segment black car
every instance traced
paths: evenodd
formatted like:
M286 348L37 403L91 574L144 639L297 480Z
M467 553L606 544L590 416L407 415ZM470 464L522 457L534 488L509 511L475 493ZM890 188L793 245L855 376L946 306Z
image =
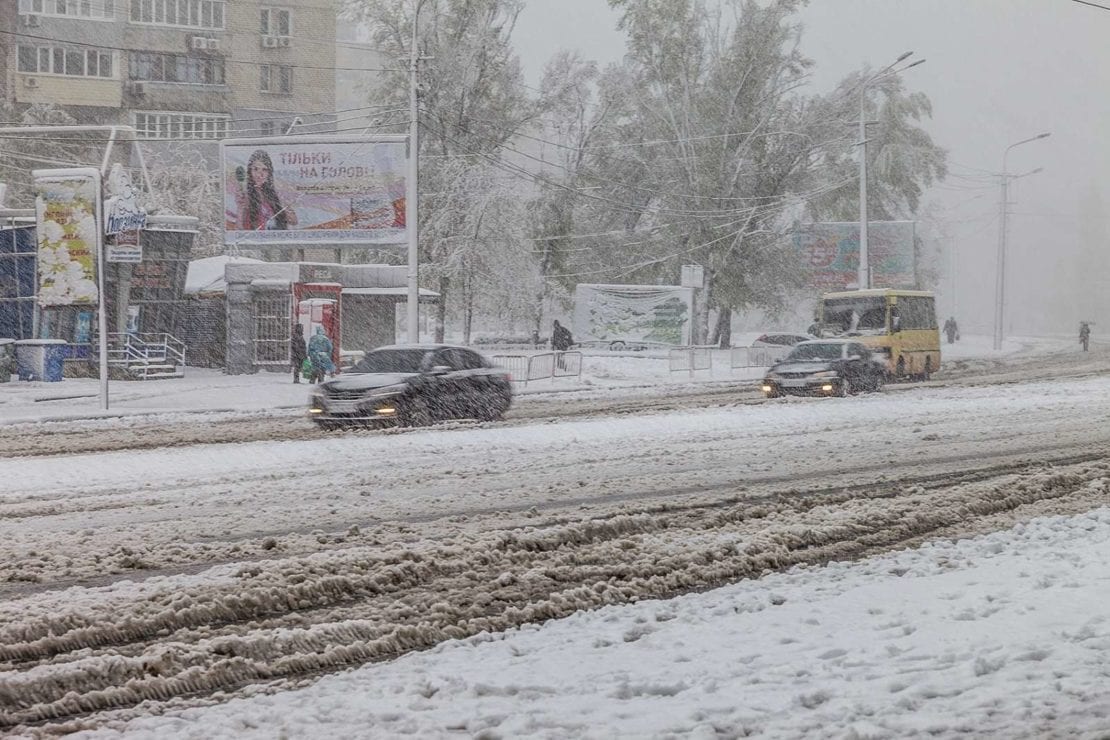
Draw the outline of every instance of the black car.
M312 396L309 415L321 428L332 429L347 425L374 426L420 426L446 419L471 418L486 421L499 419L510 406L512 396L511 381L507 371L492 366L484 357L468 348L448 345L398 345L378 348L367 353L350 371L320 385Z
M843 396L862 391L877 391L881 389L885 378L885 367L873 358L871 350L861 343L849 340L813 340L798 343L784 359L772 366L763 380L762 389L765 396L773 398L788 394L805 395L832 395Z

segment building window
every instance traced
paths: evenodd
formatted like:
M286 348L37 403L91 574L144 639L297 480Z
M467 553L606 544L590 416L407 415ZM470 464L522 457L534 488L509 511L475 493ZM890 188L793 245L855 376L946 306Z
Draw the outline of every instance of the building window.
M130 76L133 80L204 85L225 85L225 72L223 59L192 57L186 55L164 54L149 52L136 52L131 55L131 63Z
M290 94L292 90L292 81L293 71L291 66L283 65L261 65L260 70L261 75L260 82L260 91L270 93Z
M145 139L217 139L226 138L229 124L229 116L223 114L135 111L132 115L133 124L138 136Z
M134 23L177 26L219 30L225 28L225 2L221 0L131 0L130 20Z
M18 71L28 73L61 75L68 76L113 78L114 52L104 51L93 49L81 49L47 46L35 46L19 44L17 54Z
M284 8L262 8L260 18L260 30L262 35L287 37L292 35L292 11Z
M114 0L19 0L19 12L23 14L37 14L55 16L66 16L99 19L114 19Z

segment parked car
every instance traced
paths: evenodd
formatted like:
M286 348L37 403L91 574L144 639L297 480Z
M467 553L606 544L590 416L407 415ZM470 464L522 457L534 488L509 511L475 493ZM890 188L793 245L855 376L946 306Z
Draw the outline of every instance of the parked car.
M870 349L859 342L848 340L811 340L796 344L785 358L770 368L761 385L765 397L774 398L787 394L806 395L830 395L845 396L862 391L881 391L885 376L885 367L875 360Z
M762 335L752 342L752 347L779 347L781 346L792 347L804 341L814 340L813 336L802 334L778 333L771 333Z
M323 429L333 429L345 426L422 426L446 419L471 418L487 421L499 419L510 406L512 397L511 380L506 370L493 367L484 357L469 348L449 345L394 345L375 349L369 352L347 372L316 387L310 402L309 417Z

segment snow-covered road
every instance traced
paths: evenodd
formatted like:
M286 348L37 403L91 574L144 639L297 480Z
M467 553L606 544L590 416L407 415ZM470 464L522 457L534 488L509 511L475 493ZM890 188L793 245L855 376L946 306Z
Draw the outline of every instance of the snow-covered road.
M911 389L845 399L795 399L755 405L712 399L710 408L654 413L441 428L395 434L359 434L294 441L201 445L0 460L0 475L15 484L0 499L0 670L0 724L71 718L69 729L151 711L142 701L202 696L269 680L297 681L351 665L388 659L450 639L569 615L581 609L702 590L798 564L852 558L935 537L996 529L1035 515L1084 512L1106 502L1107 456L1110 447L1110 378L1090 377L1057 382Z

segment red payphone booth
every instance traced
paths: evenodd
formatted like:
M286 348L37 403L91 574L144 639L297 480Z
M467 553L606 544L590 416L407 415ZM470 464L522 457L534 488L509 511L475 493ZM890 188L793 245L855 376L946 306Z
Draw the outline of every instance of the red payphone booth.
M317 327L323 327L325 333L332 342L333 347L332 360L336 368L340 367L341 320L340 311L340 298L342 286L336 283L295 283L294 288L295 310L295 321L303 326L306 342L315 332Z

